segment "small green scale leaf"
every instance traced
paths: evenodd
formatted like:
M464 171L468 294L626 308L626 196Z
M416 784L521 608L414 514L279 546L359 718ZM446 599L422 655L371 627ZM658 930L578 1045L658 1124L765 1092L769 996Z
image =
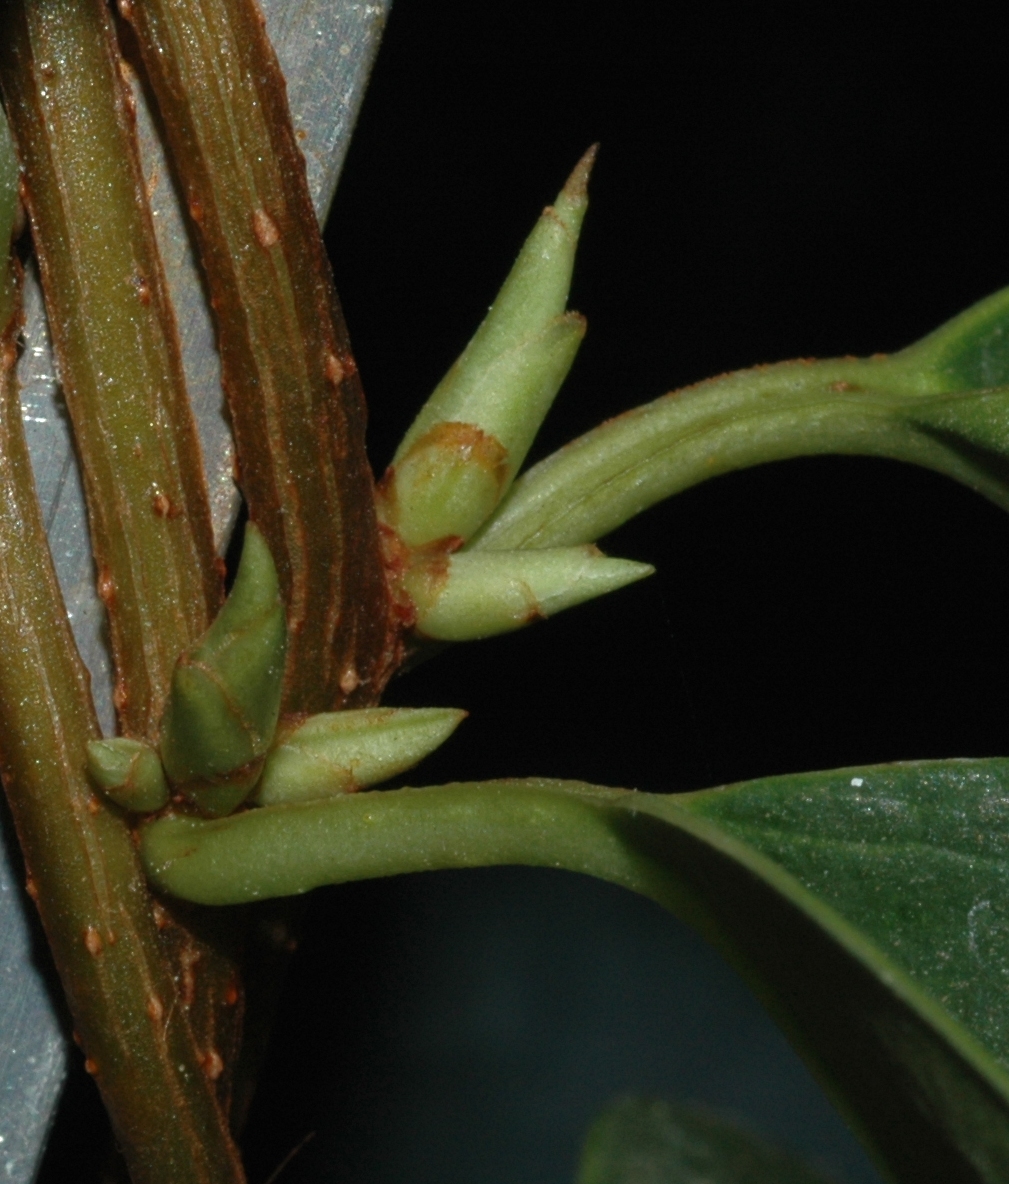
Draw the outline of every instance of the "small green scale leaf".
M827 1178L793 1156L767 1144L747 1130L720 1116L695 1107L676 1106L658 1099L623 1098L609 1106L595 1120L587 1136L576 1184L827 1184Z
M257 527L251 522L246 525L241 562L232 591L217 618L192 649L178 657L162 721L160 748L167 777L209 815L227 814L242 801L257 781L278 722L286 648L286 621L277 572L267 544Z
M459 553L448 557L436 557L428 564L418 563L406 573L402 581L416 612L416 632L422 637L443 641L468 641L512 631L576 605L618 589L654 573L650 565L603 555L593 546L528 551Z
M142 741L124 737L91 740L87 746L87 762L88 772L96 787L107 797L121 807L134 813L148 813L160 810L168 803L170 794L160 759L156 750Z
M340 793L348 793L393 778L413 767L448 739L467 714L461 710L437 708L384 708L380 707L321 714L286 722L279 727L252 798L262 806L314 800Z
M595 155L595 146L582 157L555 202L544 210L483 322L463 352L428 399L404 437L379 488L379 514L409 548L422 548L441 539L468 539L489 516L514 479L573 362L586 330L584 318L566 309L579 234L588 203L587 185Z

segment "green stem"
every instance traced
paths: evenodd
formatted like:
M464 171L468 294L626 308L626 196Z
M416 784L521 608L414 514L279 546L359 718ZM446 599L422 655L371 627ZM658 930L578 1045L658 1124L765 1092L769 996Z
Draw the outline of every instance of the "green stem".
M108 610L117 681L115 699L124 731L153 740L175 660L205 629L221 600L221 579L215 560L209 507L196 432L187 401L174 316L169 303L134 139L130 93L120 73L121 63L108 10L100 0L41 0L10 5L0 56L0 70L12 126L25 170L24 184L59 369L81 459L100 594Z
M197 438L185 390L174 317L169 303L134 139L130 92L121 75L122 64L106 5L98 0L40 0L10 6L0 58L0 71L26 172L24 181L61 375L82 464L100 591L107 607L117 672L116 703L124 732L154 740L175 659L202 634L221 601L221 586ZM205 941L166 911L161 935L185 988L181 998L202 1051L223 1058L217 1092L226 1101L242 1011L235 1003L236 971L227 943Z
M596 541L638 513L674 494L720 474L767 462L823 453L871 455L915 463L949 475L1009 510L1009 389L969 390L934 381L912 350L887 358L795 361L729 374L668 395L616 417L565 446L520 477L495 516L470 546L478 551L560 547Z
M254 0L145 0L120 6L134 27L165 122L200 247L216 317L224 383L234 427L241 485L253 520L264 533L280 574L290 627L284 710L314 712L340 705L367 706L376 703L396 657L390 648L388 600L375 515L373 483L364 450L364 406L361 388L308 191L304 164L290 123L283 80Z
M77 654L46 543L21 423L20 401L13 376L18 319L8 318L0 346L0 648L0 747L3 753L3 779L25 859L29 894L36 900L87 1061L107 1104L116 1136L136 1184L238 1184L244 1177L211 1081L216 1062L197 1044L171 968L163 950L151 900L130 831L122 817L93 794L85 773L87 742L99 735L86 672Z

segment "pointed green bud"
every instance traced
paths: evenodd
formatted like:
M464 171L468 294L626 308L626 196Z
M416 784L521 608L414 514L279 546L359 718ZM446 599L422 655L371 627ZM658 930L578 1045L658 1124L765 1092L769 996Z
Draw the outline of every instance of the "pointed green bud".
M286 646L286 618L273 559L259 530L251 522L246 526L242 557L234 586L221 612L195 648L179 657L162 723L161 755L169 779L210 815L228 814L246 797L258 778L278 720Z
M156 750L142 741L123 737L90 741L87 747L87 766L89 775L96 786L104 795L121 807L134 813L151 813L160 810L169 802L169 790L160 759Z
M654 573L651 565L606 557L594 545L568 548L505 552L464 552L418 564L407 572L402 581L416 608L416 631L429 638L447 641L472 640L518 629L536 620L617 589Z
M405 436L382 483L380 513L410 546L419 547L444 538L468 539L492 511L513 480L574 359L585 332L584 318L565 312L579 233L587 204L587 183L596 151L593 146L579 162L554 205L544 211L481 326L432 395Z
M508 481L507 453L502 444L473 425L460 423L439 423L433 427L388 471L379 488L381 512L385 522L394 527L404 543L413 548L421 548L435 540L466 539L490 516L501 498Z
M543 416L538 414L531 434L519 451L509 450L500 438L469 422L437 422L395 461L381 484L382 516L408 546L416 548L447 538L469 539L490 516L510 485ZM493 397L505 392L516 399L512 408L535 406L546 410L566 376L583 337L586 323L578 314L569 313L556 318L522 343L521 347L499 355L473 381L471 394L481 392Z
M274 746L269 752L254 798L261 806L306 801L355 791L389 779L409 769L446 741L467 713L452 709L409 709L375 708L314 715L300 724L282 725Z
M509 452L511 464L517 468L549 407L517 407L509 391L488 389L482 376L507 354L520 349L565 313L579 234L588 203L587 184L595 156L594 146L579 161L553 206L546 208L524 245L489 312L469 344L430 397L405 436L394 458L395 464L419 438L440 422L472 423L501 440Z

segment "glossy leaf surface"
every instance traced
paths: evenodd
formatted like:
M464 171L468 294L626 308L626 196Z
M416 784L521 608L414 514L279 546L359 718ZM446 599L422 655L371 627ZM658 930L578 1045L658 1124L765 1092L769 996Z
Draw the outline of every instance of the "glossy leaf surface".
M824 773L778 777L681 797L679 802L774 859L888 952L916 981L976 1035L1005 1065L1009 1066L1009 788L1009 760L911 762Z
M984 389L1005 385L1009 380L1009 288L1005 288L971 306L919 341L899 352L893 359L906 369L919 372L928 390L947 392Z
M626 1097L606 1108L592 1124L585 1145L576 1184L827 1184L826 1178L791 1155L770 1146L728 1120L699 1109L675 1106L660 1100Z

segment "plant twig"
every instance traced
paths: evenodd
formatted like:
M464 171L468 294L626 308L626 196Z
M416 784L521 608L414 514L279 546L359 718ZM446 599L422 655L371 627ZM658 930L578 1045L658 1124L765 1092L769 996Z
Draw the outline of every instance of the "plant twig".
M318 711L344 705L367 706L376 702L397 655L390 650L388 601L374 510L373 484L364 450L364 402L287 109L284 81L253 0L121 0L120 11L132 23L162 114L202 253L218 328L223 377L235 432L240 481L253 521L263 530L277 565L290 619L285 711Z
M89 1068L98 1082L135 1184L238 1184L244 1177L211 1081L213 1067L197 1045L160 940L152 903L130 832L120 814L93 795L85 775L85 747L99 732L88 690L88 675L76 651L45 539L24 438L14 372L18 317L7 316L0 347L0 648L0 744L3 778L25 859L29 894L36 899Z
M130 93L121 76L121 64L108 11L98 0L44 0L10 6L0 65L12 127L25 170L23 190L31 218L60 374L81 456L100 594L108 610L117 678L115 701L125 733L154 738L171 672L178 654L203 632L221 600L221 578L215 562L209 507L196 432L186 395L174 317L169 304L133 134Z
M0 67L10 113L26 169L22 189L28 201L61 374L82 463L100 591L108 609L117 674L116 703L126 733L154 738L174 661L205 629L221 598L221 579L214 553L209 508L196 433L184 386L174 316L169 304L134 140L131 100L108 11L99 0L42 0L10 7ZM215 1069L218 1094L226 1105L241 1027L241 989L235 966L234 943L218 925L208 940L166 907L159 929L182 989L180 997L201 1051Z

